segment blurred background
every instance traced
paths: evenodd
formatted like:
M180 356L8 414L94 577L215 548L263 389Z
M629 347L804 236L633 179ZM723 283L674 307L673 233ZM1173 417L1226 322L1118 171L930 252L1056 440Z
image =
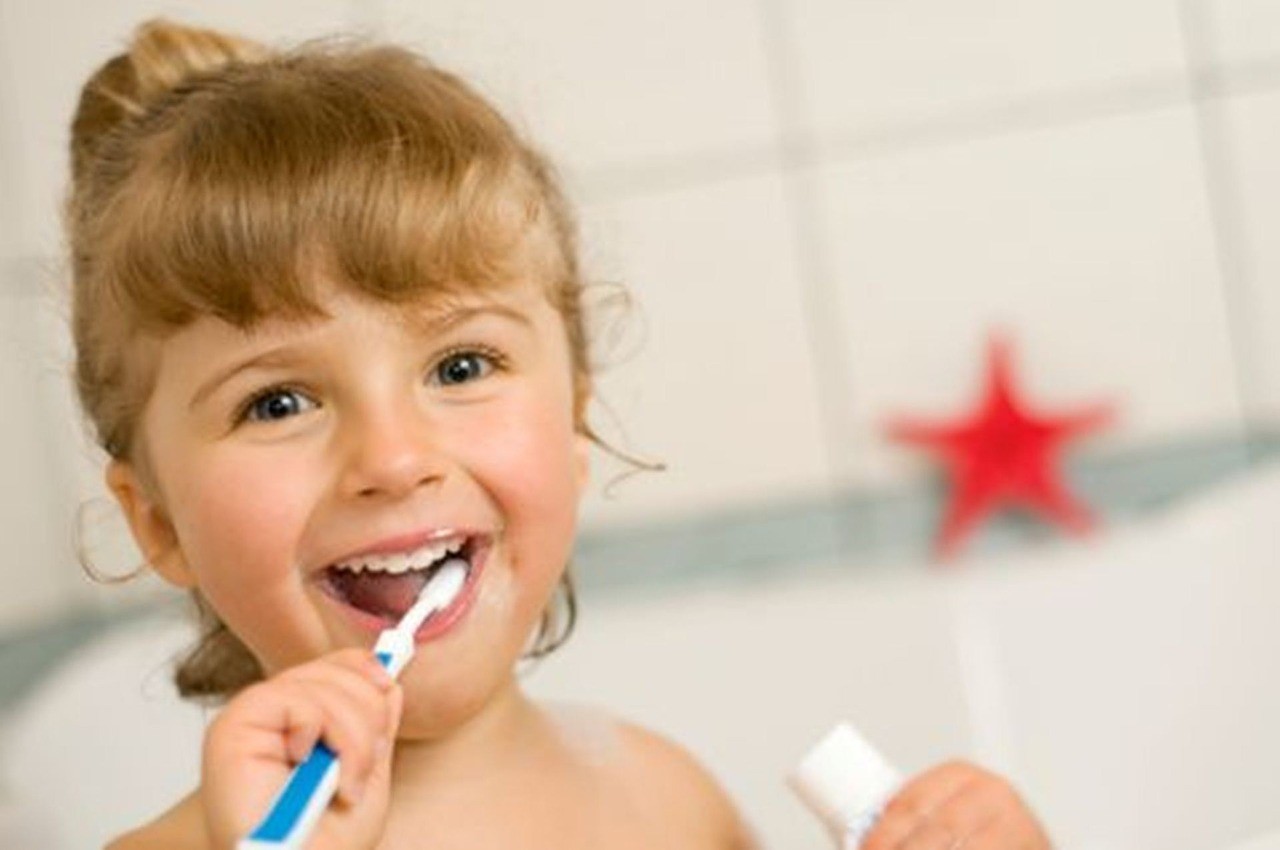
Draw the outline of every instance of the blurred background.
M571 645L527 675L530 689L550 698L599 702L678 738L717 772L770 848L828 846L780 779L833 722L849 718L908 772L958 754L1010 774L1064 849L1259 850L1280 846L1279 714L1280 466L1280 215L1280 6L1270 0L783 0L620 3L490 0L169 3L0 0L0 470L0 536L0 715L5 723L0 846L85 847L154 815L192 785L204 711L176 704L165 668L190 636L182 600L147 578L109 588L88 580L76 562L78 544L105 573L126 574L140 561L100 484L102 456L87 440L72 398L58 209L67 172L67 127L83 80L124 47L135 24L158 14L283 44L350 31L406 43L473 81L552 155L579 207L588 276L629 287L635 308L599 323L600 392L594 421L615 445L669 468L615 481L628 467L600 453L575 566L584 612ZM950 483L930 455L887 439L886 423L902 415L951 421L978 405L991 332L1011 339L1017 381L1031 407L1054 413L1109 402L1117 420L1065 449L1062 476L1101 519L1097 534L1077 540L1022 512L1000 512L945 564L932 554ZM49 809L54 792L79 814Z

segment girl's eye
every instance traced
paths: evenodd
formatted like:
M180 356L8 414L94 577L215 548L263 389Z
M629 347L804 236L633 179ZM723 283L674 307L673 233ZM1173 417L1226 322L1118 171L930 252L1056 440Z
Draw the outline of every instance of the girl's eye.
M500 364L497 355L475 350L463 350L446 355L436 366L434 376L438 383L445 386L458 385L486 377Z
M267 422L281 420L305 411L315 406L313 402L297 390L277 388L265 391L254 398L247 404L239 418L246 421Z

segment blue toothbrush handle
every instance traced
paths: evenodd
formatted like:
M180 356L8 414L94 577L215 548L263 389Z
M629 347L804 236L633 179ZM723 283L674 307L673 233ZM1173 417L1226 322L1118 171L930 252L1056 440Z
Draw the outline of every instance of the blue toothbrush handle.
M264 819L248 836L238 842L236 850L302 850L316 823L329 804L337 789L339 770L338 756L322 741L318 741L306 759L295 767ZM385 669L392 670L393 653L380 651L374 654Z

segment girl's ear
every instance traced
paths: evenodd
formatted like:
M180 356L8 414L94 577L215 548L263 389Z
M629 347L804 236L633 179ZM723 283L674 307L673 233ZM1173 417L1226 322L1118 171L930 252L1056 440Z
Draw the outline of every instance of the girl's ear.
M121 460L111 460L108 465L105 474L106 483L116 499L129 525L134 541L152 568L167 582L181 588L189 588L195 585L195 579L185 561L172 524L160 506L155 503L132 465Z

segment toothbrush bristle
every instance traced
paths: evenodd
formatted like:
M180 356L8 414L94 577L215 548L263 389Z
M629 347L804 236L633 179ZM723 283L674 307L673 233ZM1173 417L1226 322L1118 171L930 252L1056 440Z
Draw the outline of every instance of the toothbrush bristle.
M403 632L414 633L435 612L448 606L460 592L465 582L467 574L466 562L461 559L452 559L443 566L428 580L416 602L401 620L398 629Z

